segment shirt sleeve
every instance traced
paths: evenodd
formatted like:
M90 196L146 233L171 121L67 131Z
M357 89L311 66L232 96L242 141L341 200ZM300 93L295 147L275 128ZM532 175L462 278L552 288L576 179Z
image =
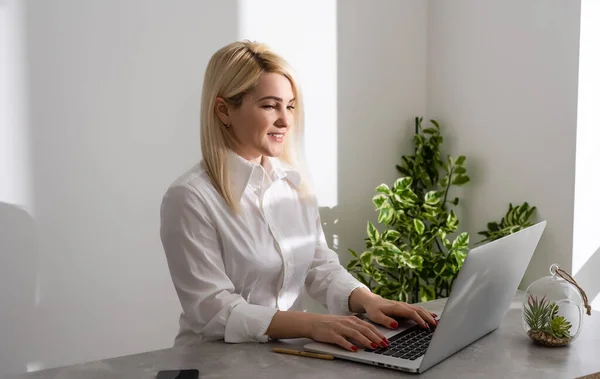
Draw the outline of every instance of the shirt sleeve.
M363 288L367 289L369 288L355 278L340 264L338 256L335 252L328 247L322 227L319 214L316 221L317 223L317 237L318 239L314 259L309 269L305 284L308 295L326 307L331 314L347 315L351 314L349 307L349 299L351 292L357 288Z
M207 211L197 190L186 185L172 187L166 192L161 205L161 218L160 235L173 283L183 309L184 316L193 331L208 339L223 339L227 342L235 343L252 341L266 342L269 338L265 333L277 309L270 307L248 304L242 296L234 293L235 287L225 271L222 255L222 249L218 232Z

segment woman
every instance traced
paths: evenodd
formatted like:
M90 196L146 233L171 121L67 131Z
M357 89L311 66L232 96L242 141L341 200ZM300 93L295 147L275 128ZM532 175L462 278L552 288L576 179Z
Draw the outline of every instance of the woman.
M360 320L352 313L364 313L373 321L389 328L398 328L398 323L391 317L409 317L425 328L436 324L434 316L423 308L384 299L372 293L341 266L336 254L327 247L321 226L318 208L308 186L302 159L303 113L301 92L287 63L261 43L236 42L222 48L213 55L206 69L201 104L201 138L202 162L183 175L171 185L164 196L161 208L161 237L173 282L183 308L176 345L219 339L234 343L275 339L306 337L318 341L336 344L351 351L357 351L359 346L366 348L387 346L388 342L371 323ZM327 307L330 314L314 314L300 311L298 302L303 289L312 297Z

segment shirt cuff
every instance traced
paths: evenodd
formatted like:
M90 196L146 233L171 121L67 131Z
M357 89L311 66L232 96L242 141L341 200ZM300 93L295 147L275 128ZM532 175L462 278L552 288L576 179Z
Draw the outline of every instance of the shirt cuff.
M242 303L234 307L226 323L224 338L225 342L233 343L252 342L267 342L269 337L265 334L277 309L264 306Z
M359 281L347 272L342 272L333 279L328 288L326 298L328 311L332 314L345 315L353 314L351 313L349 307L349 299L351 292L358 288L364 288L370 291L368 287Z

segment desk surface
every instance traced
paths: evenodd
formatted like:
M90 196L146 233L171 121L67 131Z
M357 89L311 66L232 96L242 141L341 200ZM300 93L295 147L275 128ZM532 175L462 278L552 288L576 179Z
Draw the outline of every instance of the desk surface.
M568 347L551 348L534 345L525 334L521 322L521 292L515 298L501 326L495 331L419 375L406 373L337 359L332 361L273 353L271 347L287 347L299 349L309 340L291 340L262 344L226 344L222 342L208 343L192 348L173 348L60 368L45 370L12 377L16 379L62 379L89 378L106 379L110 378L147 379L155 378L157 372L162 369L195 368L200 370L200 378L282 378L289 379L314 377L375 379L409 377L422 379L429 378L574 378L600 371L600 311L584 317L584 328L578 338ZM446 299L429 302L422 305L434 312L441 312Z

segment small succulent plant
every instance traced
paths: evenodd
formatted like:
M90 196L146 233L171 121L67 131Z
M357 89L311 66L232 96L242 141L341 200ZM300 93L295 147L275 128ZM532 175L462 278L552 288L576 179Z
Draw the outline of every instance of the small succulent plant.
M550 322L550 333L558 338L571 338L569 331L572 325L562 316L553 318Z
M525 320L530 329L527 333L531 339L542 344L552 346L563 346L568 344L572 337L569 332L571 328L571 323L566 320L563 316L558 316L558 312L559 308L557 304L548 300L545 296L541 299L529 294L527 306L524 309L524 314Z

